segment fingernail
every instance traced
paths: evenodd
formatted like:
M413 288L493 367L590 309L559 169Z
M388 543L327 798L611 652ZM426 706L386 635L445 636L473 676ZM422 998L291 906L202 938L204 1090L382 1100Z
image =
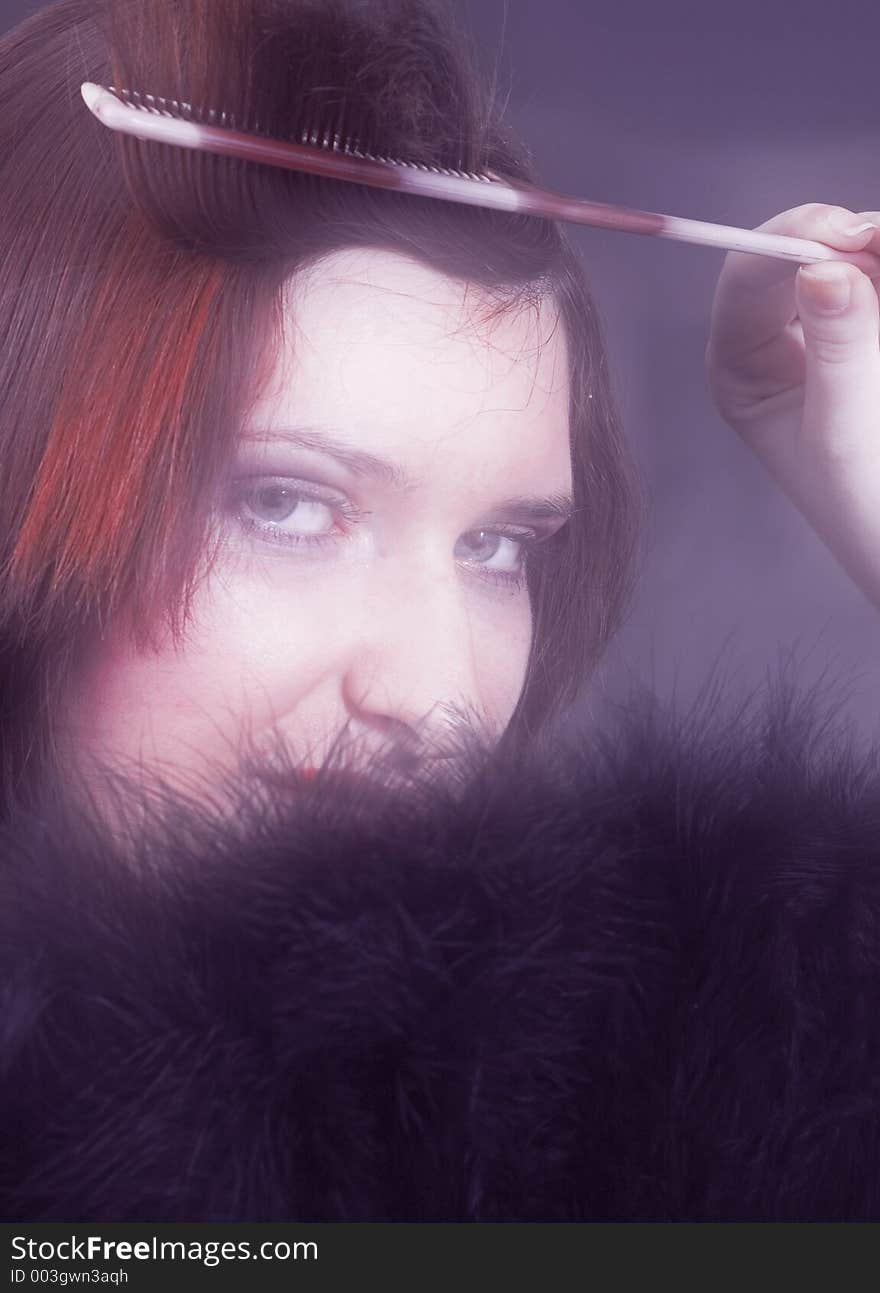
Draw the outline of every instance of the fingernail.
M849 213L831 212L828 217L829 223L835 231L848 237L860 236L870 230L875 230L879 227L871 221L855 222Z
M832 263L819 263L800 268L799 273L802 280L807 283L810 301L815 308L821 311L831 313L842 313L850 303L852 286L849 274L842 266Z

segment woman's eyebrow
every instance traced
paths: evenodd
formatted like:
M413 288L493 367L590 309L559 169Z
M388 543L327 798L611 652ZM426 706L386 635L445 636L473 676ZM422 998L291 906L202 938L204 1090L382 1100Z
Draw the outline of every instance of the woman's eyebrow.
M246 431L245 438L249 440L266 441L278 440L329 455L357 474L377 478L398 489L412 489L414 482L399 464L389 459L357 448L350 443L322 429L302 427L273 427ZM573 499L568 493L556 493L545 496L514 496L495 504L491 509L491 516L517 523L538 526L552 524L556 527L570 519L573 512Z
M572 495L559 493L546 496L518 496L509 498L498 503L491 510L491 516L506 520L538 527L550 525L557 529L563 523L571 519L574 509Z
M246 431L245 439L265 441L277 440L326 454L334 458L356 474L377 478L396 488L403 489L412 488L413 482L401 466L389 459L359 449L347 442L323 430L303 427L275 427Z

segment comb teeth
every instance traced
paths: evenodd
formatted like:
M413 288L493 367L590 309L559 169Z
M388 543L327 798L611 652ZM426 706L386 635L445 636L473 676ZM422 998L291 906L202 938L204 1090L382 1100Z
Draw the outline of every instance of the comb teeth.
M486 173L467 171L462 168L441 167L408 159L381 154L363 146L363 142L343 132L344 108L342 104L334 126L314 120L308 122L294 138L304 145L360 159L422 172L492 184L497 180ZM187 102L111 86L106 87L121 101L138 110L178 119L191 120L226 129L242 130L246 133L265 134L259 123L238 125L233 114L206 108L197 109Z
M180 119L194 119L209 124L231 129L237 129L234 115L212 109L195 109L190 103L115 87L111 85L106 87L119 99L134 108L160 115Z

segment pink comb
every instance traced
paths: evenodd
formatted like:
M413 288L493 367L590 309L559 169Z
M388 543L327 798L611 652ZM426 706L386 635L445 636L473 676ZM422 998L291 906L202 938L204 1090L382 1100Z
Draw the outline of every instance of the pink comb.
M486 174L468 173L362 152L356 144L329 131L308 130L299 143L236 130L234 120L225 113L207 112L207 120L196 120L190 104L86 82L81 85L82 98L96 118L108 128L142 139L244 159L323 177L447 201L754 254L798 262L845 261L876 274L876 258L865 252L846 253L815 241L631 209L575 198L525 183Z

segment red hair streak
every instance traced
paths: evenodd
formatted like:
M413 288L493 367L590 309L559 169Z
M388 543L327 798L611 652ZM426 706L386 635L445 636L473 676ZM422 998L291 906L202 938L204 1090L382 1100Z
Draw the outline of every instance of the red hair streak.
M194 362L222 283L220 266L187 258L167 258L173 268L175 308L162 310L163 291L154 260L138 276L135 246L146 235L140 220L129 220L84 330L74 364L66 375L11 564L14 574L28 586L42 573L51 570L53 593L75 584L90 598L122 585L131 561L133 531L144 524L145 499L154 504L147 524L154 535L170 533L182 507L181 485L196 447L192 430L187 435L186 410L198 401L192 385ZM156 477L163 481L157 497Z

